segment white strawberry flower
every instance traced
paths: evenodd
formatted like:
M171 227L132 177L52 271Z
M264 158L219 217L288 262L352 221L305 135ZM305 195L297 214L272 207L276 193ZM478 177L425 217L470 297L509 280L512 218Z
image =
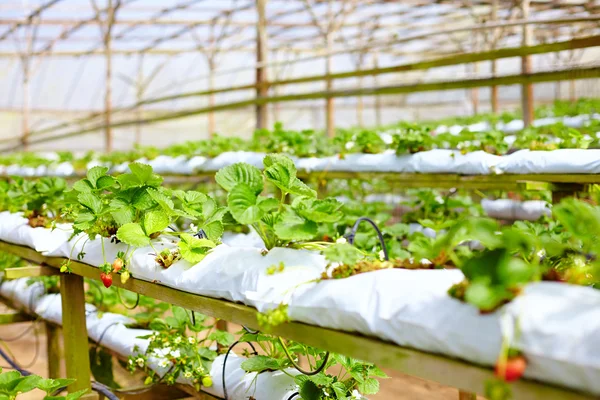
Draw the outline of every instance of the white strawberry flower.
M347 239L345 237L341 237L336 240L337 245L338 244L343 244L347 243Z

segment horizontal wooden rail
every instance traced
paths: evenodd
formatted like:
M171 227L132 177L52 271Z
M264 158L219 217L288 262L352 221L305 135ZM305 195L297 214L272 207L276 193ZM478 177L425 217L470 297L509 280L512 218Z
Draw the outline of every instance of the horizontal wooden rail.
M320 81L352 78L421 70L482 61L490 61L505 58L516 57L600 46L600 35L586 37L532 46L527 46L512 48L506 48L489 51L461 54L408 64L403 64L386 67L343 72L326 75L315 75L283 80L268 81L258 85L254 83L210 90L187 92L147 99L136 103L130 106L111 110L113 115L122 112L134 110L140 106L186 98L203 96L222 93L249 90L254 90L260 87L273 87L283 85L306 83ZM86 117L30 132L30 137L54 131L71 126L76 123L80 124L91 121L104 115L103 111Z
M538 191L543 190L563 192L583 192L597 189L600 184L600 174L508 174L492 175L426 174L412 173L378 172L326 171L314 171L310 172L298 171L297 174L299 178L307 180L355 179L364 181L383 180L398 188L470 189L516 191ZM162 174L166 184L171 185L194 183L213 180L216 171L200 171L189 175L173 174ZM86 177L84 172L64 178L70 181ZM7 179L10 177L0 175L0 179ZM23 177L27 179L38 179L38 177Z
M150 118L120 121L109 125L113 128L119 128L141 124L148 124L183 118L210 112L242 108L253 105L260 105L279 102L301 101L329 98L382 95L388 95L473 88L478 87L530 84L566 80L572 80L596 78L600 77L600 67L593 66L584 68L502 76L498 77L469 79L460 81L446 81L400 85L383 87L362 88L332 91L324 91L255 98L207 107L189 109L167 113ZM81 135L102 129L107 127L103 124L68 133L30 140L29 144L38 144ZM20 145L3 149L11 151L17 149Z
M387 67L375 68L335 73L328 75L314 75L283 80L268 81L263 83L242 85L216 89L183 93L144 100L125 109L134 109L139 106L184 98L202 96L244 90L249 90L264 87L268 88L277 86L331 80L344 79L394 73L422 70L482 61L488 61L506 58L547 53L600 46L600 35L532 46L527 46L512 48L506 48L489 51L472 53L464 53L436 59L409 64L403 64Z
M316 347L375 363L382 367L392 368L407 374L434 381L469 392L483 394L486 380L493 378L493 370L448 357L402 347L377 338L364 336L355 332L344 332L296 322L291 322L274 327L271 333ZM189 293L161 285L160 282L150 282L131 278L124 285L117 279L113 281L113 285L210 316L242 325L254 329L259 329L256 316L256 309L232 302ZM526 380L520 380L512 385L514 397L519 399L538 400L590 400L596 397L553 386ZM32 262L59 268L65 259L46 257L29 248L0 241L0 250L14 254ZM71 261L70 265L72 273L89 279L99 280L99 272L98 268L76 261Z
M54 268L43 266L26 266L28 267L6 268L4 272L4 278L7 280L12 280L27 277L32 277L49 276L58 275L61 273Z
M0 325L4 325L16 323L23 322L31 321L33 318L26 314L21 312L15 312L13 313L4 313L0 314Z

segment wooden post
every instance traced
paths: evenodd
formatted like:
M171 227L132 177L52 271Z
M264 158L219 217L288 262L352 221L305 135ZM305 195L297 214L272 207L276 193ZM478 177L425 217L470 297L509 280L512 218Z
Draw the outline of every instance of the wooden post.
M257 11L258 15L257 28L256 59L257 63L256 74L256 97L268 97L268 87L266 84L268 80L266 63L267 61L267 29L266 6L267 0L256 0ZM263 129L267 128L268 122L268 109L266 104L256 104L256 129Z
M142 105L140 104L143 99L144 88L143 59L143 53L139 56L138 73L136 83L136 103L138 104L136 108L136 116L138 123L136 124L134 144L139 145L141 142L141 120L143 112Z
M61 351L60 340L60 329L57 327L49 323L45 323L46 339L47 340L46 347L47 351L48 373L48 378L55 379L60 378Z
M374 101L376 125L380 127L382 119L381 116L381 100L379 95L375 95ZM374 51L373 56L373 67L375 68L379 68L378 57L378 53ZM373 78L375 87L378 87L379 83L378 82L378 75L374 75Z
M521 93L523 120L525 126L530 126L534 118L533 95L533 85L530 83L526 83L522 85L522 93ZM523 46L532 46L532 31L533 27L531 25L525 24L522 29L522 42ZM527 74L531 73L531 57L527 55L521 58L521 74ZM530 0L522 0L521 5L522 13L522 17L525 21L529 18Z
M491 88L490 98L491 102L491 110L493 114L498 114L499 110L498 97L498 87L494 84ZM491 19L494 23L497 20L498 0L492 0L491 9ZM497 60L491 60L491 73L492 77L496 77L497 73ZM499 40L498 36L499 34L497 29L494 29L492 41L493 45L493 49L495 49L497 40Z
M333 137L335 133L334 100L333 97L328 96L326 99L326 131L328 137ZM332 57L330 53L332 49L332 40L333 32L329 31L326 34L326 50L327 51L325 68L327 77L331 74L332 64ZM333 87L333 82L330 78L326 78L326 91L328 92L332 91Z
M471 91L471 98L473 113L474 115L478 114L479 111L478 107L479 103L479 88L473 88ZM473 80L477 77L479 69L477 64L479 63L475 62L472 64Z
M22 146L24 151L27 151L29 147L29 139L30 127L29 123L30 115L30 67L29 69L30 61L30 56L28 55L22 57L22 75L23 73L22 82L23 89L22 100L22 133L21 140Z
M477 395L473 393L467 392L460 390L459 389L459 394L458 399L461 400L477 400Z
M88 337L86 325L85 304L83 277L75 274L61 274L60 279L60 286L62 306L64 347L66 366L66 377L77 380L67 388L70 393L85 389L91 389L91 375L88 345Z
M214 88L214 72L215 68L214 61L213 57L211 56L208 61L208 67L209 71L208 78L208 87L211 92ZM215 133L216 128L215 119L215 114L213 111L209 111L207 117L207 126L209 137L213 137ZM215 101L214 93L210 93L208 99L208 104L210 108L214 107Z
M115 11L114 9L112 0L108 0L107 15L107 22L104 33L105 60L106 62L105 87L105 116L104 120L105 126L105 151L108 152L112 151L113 145L111 123L112 95L112 86L111 82L112 76L112 51L111 34Z
M358 95L357 100L357 123L359 127L363 127L364 123L363 118L363 108L364 110L363 97ZM363 78L362 76L358 78L358 84L359 88L363 88Z

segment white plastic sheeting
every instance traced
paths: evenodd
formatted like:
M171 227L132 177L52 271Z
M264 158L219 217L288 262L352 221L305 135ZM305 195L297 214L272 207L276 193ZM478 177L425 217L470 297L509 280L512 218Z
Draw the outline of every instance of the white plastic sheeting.
M504 173L515 174L596 174L600 173L600 150L592 149L559 149L551 151L542 151L520 150L510 155L504 156L497 166L498 170Z
M476 151L464 154L457 150L435 149L412 154L396 155L391 149L379 154L348 154L343 157L335 156L316 158L293 158L299 171L308 172L330 171L343 172L374 172L479 175L500 174L595 174L600 172L600 149L561 149L549 151L539 151L521 150L509 155L498 156L481 151ZM162 156L150 161L143 159L137 161L149 163L157 173L166 174L192 175L196 173L213 173L226 166L239 162L246 162L261 168L264 154L248 152L226 152L212 159L197 156L187 160L181 156L174 158ZM64 163L59 168L34 168L12 165L4 168L4 174L20 176L70 176L74 171L73 167ZM129 163L123 163L112 167L112 172L122 173L127 171ZM100 163L90 162L88 168ZM506 138L512 140L514 136Z
M464 359L471 362L490 366L494 364L500 349L503 316L518 320L522 331L517 345L531 362L526 372L528 376L544 381L594 393L600 395L600 346L596 337L600 330L600 292L594 289L572 285L541 282L529 285L523 295L494 313L482 315L472 306L449 297L446 290L464 278L459 270L385 270L367 273L340 280L316 281L326 267L326 262L320 254L303 250L276 248L263 255L260 248L242 247L233 247L223 244L214 249L203 261L193 266L182 260L165 270L156 264L149 248L137 249L129 269L135 278L157 279L159 283L192 293L239 302L265 310L286 302L291 320L374 336L408 347ZM85 262L98 265L98 240L87 244ZM282 272L267 274L267 268L283 262L285 267ZM114 255L121 246L108 243L104 246L108 254ZM13 287L13 293L18 291L23 305L30 300L25 291ZM165 246L174 246L169 240L157 241Z
M541 200L520 201L509 199L498 199L494 200L486 199L482 199L481 205L487 215L493 218L516 220L525 220L534 221L545 215L550 217L551 213L550 204Z

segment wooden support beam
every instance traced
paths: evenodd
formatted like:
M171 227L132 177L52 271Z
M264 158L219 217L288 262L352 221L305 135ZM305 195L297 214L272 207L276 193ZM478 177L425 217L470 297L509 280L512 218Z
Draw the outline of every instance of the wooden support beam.
M105 131L105 151L108 152L112 151L113 143L111 122L112 108L112 29L115 19L115 8L113 4L113 0L108 0L106 25L104 28L104 46L106 67L105 74L105 111L104 115Z
M399 371L460 389L466 392L484 394L485 381L495 376L492 369L443 356L402 347L373 337L364 336L353 332L344 332L296 322L292 322L273 327L270 333L320 348L375 363L382 367L394 368ZM71 265L73 273L61 275L61 286L66 286L62 294L63 302L63 321L65 333L65 346L67 366L71 365L71 373L67 370L68 377L79 378L78 384L89 383L89 359L87 349L87 332L80 330L85 328L83 292L83 277L99 280L98 268L72 260ZM184 292L155 283L132 278L123 285L119 280L114 280L113 285L191 310L246 326L252 329L260 329L256 317L256 309L224 300L216 299ZM550 385L522 379L512 384L514 398L533 400L593 400L593 396ZM32 249L0 241L0 250L15 254L25 259L39 259L40 255ZM54 257L42 257L46 264L58 268L65 259ZM83 369L77 373L72 370L74 365L79 365ZM74 327L79 327L79 336L73 336ZM73 358L78 350L80 358ZM78 310L72 309L75 304Z
M497 114L499 113L498 92L498 86L494 85L491 88L490 97L491 105L491 109L492 113ZM498 5L498 0L491 0L491 19L494 23L497 19ZM493 46L492 50L495 50L496 44L499 37L499 33L498 29L494 29L492 33L493 38L492 39ZM492 77L497 77L497 60L493 59L495 60L491 60L491 73Z
M524 124L526 127L531 125L534 119L534 100L533 87L532 83L526 82L522 84L521 91L522 111ZM522 30L522 46L529 46L532 44L533 36L533 25L523 25ZM530 74L532 69L531 66L531 58L528 54L521 57L521 70L522 74ZM530 0L521 0L522 19L529 19L530 4Z
M46 344L48 369L48 378L55 379L59 378L61 374L60 372L61 360L62 359L60 338L61 332L59 327L50 323L45 323Z
M256 28L257 28L256 39L256 58L258 67L256 69L256 98L268 97L268 88L265 84L268 80L267 67L263 65L267 63L268 50L267 49L267 30L266 7L267 0L256 0L256 8L258 18ZM266 104L261 104L257 103L255 106L256 118L256 129L266 129L268 126L268 109Z
M14 312L16 313L8 313L0 314L0 325L4 325L22 322L32 321L33 318L32 318L28 315L24 313L18 312Z
M493 85L510 85L532 83L549 82L561 80L596 78L600 77L600 68L594 67L534 73L524 75L520 74L491 78L482 78L459 81L447 81L383 87L343 90L328 92L314 92L284 95L276 97L256 98L217 105L213 107L196 108L166 113L157 116L144 119L141 123L152 123L182 118L206 113L212 111L219 111L242 108L259 104L266 104L276 102L283 102L342 97L348 97L398 94L473 88L474 87L487 87ZM72 132L32 140L31 143L42 143L75 136L103 129L103 124ZM115 122L112 128L130 126L138 123L137 119ZM3 150L12 150L12 148L6 148Z
M290 79L265 82L264 85L271 87L279 85L286 85L322 81L329 79L334 80L386 74L422 70L482 61L493 60L537 54L543 54L551 52L600 46L600 35L527 47L496 49L498 50L470 53L466 53L409 64L402 64L383 68L379 68L377 59L373 68L355 71L351 71L321 75L312 75ZM149 104L182 98L229 92L256 89L256 84L249 84L215 89L211 91L204 91L190 92L144 100L143 104Z
M478 61L493 60L511 57L519 57L525 54L540 54L565 50L600 46L600 35L566 41L539 45L529 47L509 48L483 52L462 54L410 64L403 64L379 69L377 55L374 53L374 68L357 71L353 71L331 74L330 79L342 79L363 76L371 76L375 78L381 74L421 70ZM193 92L189 92L143 100L130 106L113 110L113 114L133 110L141 105L152 104L191 97L246 90L256 90L256 84L234 86ZM92 122L96 119L102 117L103 113L95 113L90 116L40 129L31 132L30 136L37 136L41 134L51 132L74 125ZM271 87L283 85L321 81L328 77L325 75L314 75L304 77L266 82L266 86ZM375 104L380 103L380 98L376 94ZM0 140L0 142L11 141L10 140ZM498 86L498 82L491 85ZM206 109L211 110L212 106ZM379 87L376 82L375 87Z
M467 392L459 390L458 400L477 400L477 395L474 393Z
M88 348L88 338L86 324L85 303L83 279L82 275L70 274L61 274L60 281L60 285L62 309L65 361L66 361L66 377L77 380L67 388L70 393L85 389L91 390L91 377L90 362Z
M7 280L12 280L27 277L32 277L51 276L61 274L54 268L43 266L28 266L26 267L10 268L6 268L4 272L4 278Z

